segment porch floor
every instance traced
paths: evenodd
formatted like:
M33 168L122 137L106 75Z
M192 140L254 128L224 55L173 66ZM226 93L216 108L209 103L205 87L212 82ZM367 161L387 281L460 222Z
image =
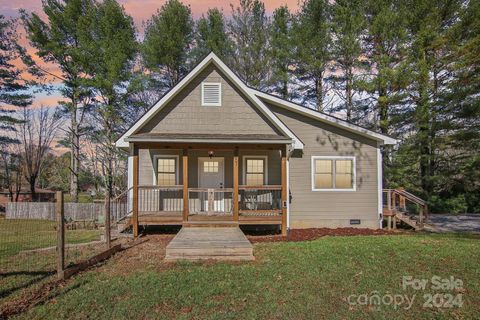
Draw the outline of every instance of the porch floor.
M281 225L282 221L281 216L277 215L240 215L238 223L234 221L232 215L189 215L188 222L184 223L181 212L156 212L144 213L140 212L138 220L140 225L187 225L194 224L198 222L206 223L210 223L213 225L223 222L233 223L241 225Z
M214 228L206 227L192 227L188 228L182 228L172 241L166 246L166 255L165 260L169 261L186 260L190 260L194 261L211 259L218 260L241 261L250 261L254 260L253 251L253 247L242 231L237 227L218 227Z

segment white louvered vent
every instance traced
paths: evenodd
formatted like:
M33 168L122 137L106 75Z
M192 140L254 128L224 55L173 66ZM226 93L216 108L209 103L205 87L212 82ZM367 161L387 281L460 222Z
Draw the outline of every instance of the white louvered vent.
M221 83L208 83L204 82L203 84L202 82L202 106L221 106Z

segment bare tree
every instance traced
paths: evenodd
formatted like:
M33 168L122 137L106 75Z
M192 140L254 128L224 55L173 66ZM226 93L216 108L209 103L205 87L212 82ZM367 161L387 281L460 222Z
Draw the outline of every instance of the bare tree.
M18 201L19 196L22 186L23 179L22 162L21 155L17 153L13 152L13 145L4 144L0 146L0 167L2 171L1 174L2 180L0 186L7 189L9 193L9 197L11 201Z
M35 189L38 177L45 166L46 156L51 149L52 143L56 136L58 130L61 124L61 118L60 114L56 108L46 108L42 106L40 109L34 110L30 108L25 108L21 114L22 121L17 132L17 139L21 142L19 145L19 153L22 154L23 162L23 170L25 178L29 184L33 202L37 199Z

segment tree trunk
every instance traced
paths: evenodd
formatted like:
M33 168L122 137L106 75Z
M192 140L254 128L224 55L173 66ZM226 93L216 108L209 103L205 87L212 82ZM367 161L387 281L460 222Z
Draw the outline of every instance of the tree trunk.
M353 72L352 67L348 66L346 72L346 86L345 90L346 100L346 117L347 121L350 121L352 117L353 105L353 98L352 94L353 90Z
M31 198L32 202L36 202L37 200L37 196L35 188L36 181L36 177L32 176L30 176L28 180L30 186Z
M70 180L70 190L71 202L78 202L78 183L79 165L80 149L79 142L80 144L79 131L79 124L77 120L77 107L75 104L75 99L71 102L74 103L74 110L72 110L71 119L71 149Z
M429 100L428 91L429 75L425 55L420 62L418 68L419 68L418 87L418 98L416 110L416 117L418 132L418 145L420 153L420 176L421 186L427 199L431 192L430 175L431 177L430 166L430 128Z
M323 84L322 82L323 78L321 74L320 76L316 78L315 83L316 103L316 109L319 111L323 111Z

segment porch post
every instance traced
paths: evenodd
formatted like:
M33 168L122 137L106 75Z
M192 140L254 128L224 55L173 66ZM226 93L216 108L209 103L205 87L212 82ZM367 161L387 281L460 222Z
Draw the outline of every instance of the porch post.
M138 213L139 203L139 187L138 189L139 181L139 165L138 150L134 145L133 147L133 193L132 214L133 236L138 238L139 228L138 217L139 211Z
M188 150L184 148L183 153L182 161L183 165L183 222L187 222L188 221L189 209L189 204L188 183Z
M287 165L286 150L286 146L282 148L281 153L282 156L281 161L281 198L282 218L282 222L281 226L282 236L286 236L287 234L287 186L286 184L287 180L286 171Z
M239 165L238 148L235 148L233 160L233 217L234 221L239 221L239 202L238 204L239 198Z

